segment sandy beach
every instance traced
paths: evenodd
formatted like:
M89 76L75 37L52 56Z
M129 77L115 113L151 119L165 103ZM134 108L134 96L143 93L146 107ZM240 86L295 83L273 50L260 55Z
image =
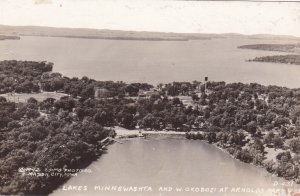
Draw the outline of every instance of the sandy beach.
M114 129L117 135L116 134L116 138L125 138L138 137L142 137L146 135L185 135L186 133L187 132L169 131L157 131L153 130L149 131L143 129L139 129L129 130L122 127L116 126L115 125Z

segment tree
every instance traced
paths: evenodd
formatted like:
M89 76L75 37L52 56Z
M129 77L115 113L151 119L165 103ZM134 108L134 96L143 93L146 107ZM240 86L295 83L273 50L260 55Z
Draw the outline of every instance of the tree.
M61 75L59 78L55 78L50 81L51 90L54 91L62 90L64 87L64 81L61 77Z
M130 95L128 96L137 96L137 94L139 91L139 89L135 86L131 84L125 87L125 91Z
M37 110L33 109L27 108L26 113L27 118L32 118L32 119L36 118L40 116L40 114Z
M89 85L85 87L82 91L80 95L82 97L86 99L89 98L94 98L95 93L94 88L94 86L93 85Z
M296 153L300 153L300 138L299 137L297 138L292 139L289 143L289 146L292 152Z
M27 103L35 105L37 105L38 102L35 98L31 97L27 100Z
M273 141L275 136L273 132L269 132L264 138L264 143L268 145L266 146L273 144Z
M143 127L145 127L153 129L155 125L155 120L156 120L154 116L152 114L148 114L143 118L142 123Z
M246 131L252 134L252 135L256 133L257 129L257 125L255 121L253 121L249 122L246 126Z
M182 103L181 102L179 98L177 97L176 96L173 100L173 105L177 105Z
M247 163L251 163L253 160L253 158L249 151L246 149L241 149L243 150L238 150L235 156L236 158L242 161Z
M221 131L221 128L217 126L212 125L212 126L209 127L209 132L213 132L217 133Z
M291 160L291 155L289 151L285 152L281 152L277 154L276 158L277 160L285 162L285 163Z
M290 123L289 119L287 118L279 117L275 119L274 124L275 127L280 127L285 126L285 125Z
M75 102L73 98L67 97L61 97L59 101L58 99L54 104L54 106L58 111L61 108L65 110L72 111L72 110L75 106Z
M49 111L54 105L55 99L53 98L47 98L41 102L40 103L39 105L42 110L44 110Z
M282 148L284 143L284 140L280 137L276 135L273 140L275 150L278 148Z
M0 111L0 128L2 128L6 127L9 122L13 120L7 115L7 113Z
M178 128L183 126L183 124L185 124L187 122L186 115L182 113L178 113L176 114L175 114L171 116L171 124L175 127L173 128Z
M18 128L21 127L20 123L18 121L14 120L10 122L7 124L7 127L10 129Z
M213 143L216 142L216 133L214 132L210 132L206 134L206 138L209 143Z
M121 122L125 128L130 129L134 128L135 125L133 123L133 115L129 113L124 113L122 114L122 118Z
M193 94L192 97L193 102L194 101L198 101L200 99L197 94Z
M25 133L26 132L30 134L30 139L34 141L42 140L46 138L49 133L49 131L46 127L39 125L41 124L35 123L33 123L28 126L25 127L20 131Z
M262 165L264 160L264 155L260 153L256 154L254 154L253 157L253 163L256 165Z
M263 143L260 139L256 138L255 138L253 143L252 146L253 148L261 153L265 152L264 151L264 147Z
M265 164L264 164L266 168L267 171L271 173L273 173L276 169L276 165L274 161L272 160L267 161Z
M6 98L2 96L0 96L0 103L4 103L7 102Z
M113 123L113 115L109 112L98 110L96 114L94 116L94 121L98 123L103 126L105 126L109 125Z

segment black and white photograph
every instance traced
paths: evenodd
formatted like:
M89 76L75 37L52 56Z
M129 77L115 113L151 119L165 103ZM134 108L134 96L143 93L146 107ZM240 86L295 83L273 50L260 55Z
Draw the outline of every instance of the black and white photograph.
M251 1L190 0L0 0L0 195L105 196L300 196L300 1L255 0Z

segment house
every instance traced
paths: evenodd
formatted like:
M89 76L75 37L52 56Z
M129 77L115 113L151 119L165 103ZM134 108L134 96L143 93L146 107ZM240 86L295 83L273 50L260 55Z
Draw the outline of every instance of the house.
M148 98L152 96L153 95L159 95L159 91L156 90L156 89L152 89L147 91L144 90L140 90L138 94L138 97L143 97Z
M95 87L94 89L95 93L95 98L105 98L109 97L110 93L110 91L108 89L104 88Z

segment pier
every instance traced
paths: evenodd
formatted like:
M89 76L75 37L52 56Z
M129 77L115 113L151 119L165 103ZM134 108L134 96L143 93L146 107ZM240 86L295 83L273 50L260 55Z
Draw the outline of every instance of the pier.
M108 145L113 141L118 143L122 144L124 143L111 137L106 137L106 138L100 141L100 146L101 144L102 148L104 148Z

